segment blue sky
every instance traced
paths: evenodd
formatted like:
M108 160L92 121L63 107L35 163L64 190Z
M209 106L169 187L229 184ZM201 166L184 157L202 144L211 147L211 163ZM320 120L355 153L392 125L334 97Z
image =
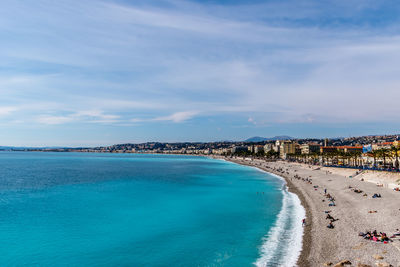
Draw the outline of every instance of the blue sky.
M347 0L239 1L138 0L98 1L2 0L0 15L0 145L31 146L58 146L105 145L117 143L155 141L198 141L241 140L254 135L268 136L289 135L296 137L327 137L372 134L399 133L400 63L400 1Z

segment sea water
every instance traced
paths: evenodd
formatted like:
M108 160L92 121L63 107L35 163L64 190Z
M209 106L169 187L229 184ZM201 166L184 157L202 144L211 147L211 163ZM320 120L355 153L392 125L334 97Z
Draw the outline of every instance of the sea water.
M5 152L0 152L0 266L34 265L39 266L257 266L294 266L301 247L301 219L305 214L296 196L287 192L281 179L255 169L220 160L190 156L78 153Z

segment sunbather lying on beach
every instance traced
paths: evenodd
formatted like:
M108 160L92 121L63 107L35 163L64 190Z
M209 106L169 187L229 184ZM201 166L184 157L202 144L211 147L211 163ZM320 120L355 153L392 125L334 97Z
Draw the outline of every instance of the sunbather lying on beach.
M396 229L396 232L389 238L395 238L400 236L400 232L399 229Z
M379 235L375 229L372 233L369 231L365 232L367 233L360 232L359 235L360 237L361 235L364 239L371 240L377 242L382 242L386 243L390 241L391 242L392 242L391 238L390 240L386 233L380 232Z

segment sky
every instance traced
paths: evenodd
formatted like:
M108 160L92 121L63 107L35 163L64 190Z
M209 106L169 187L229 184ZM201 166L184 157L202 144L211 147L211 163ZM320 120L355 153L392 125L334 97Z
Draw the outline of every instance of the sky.
M376 134L400 134L400 2L395 0L264 0L113 0L57 0L2 0L0 11L0 145L23 146L91 146L156 141L160 142L242 140L252 136L266 136L287 135L300 138L309 137L343 137Z

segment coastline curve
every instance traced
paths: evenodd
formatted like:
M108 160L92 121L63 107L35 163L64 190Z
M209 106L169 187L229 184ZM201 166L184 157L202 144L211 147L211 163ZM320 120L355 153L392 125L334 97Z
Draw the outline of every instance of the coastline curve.
M263 239L263 243L260 249L261 256L254 264L259 267L270 266L284 266L289 267L296 266L302 250L303 242L303 227L300 222L305 217L306 213L305 209L301 204L299 197L296 194L289 192L284 178L272 173L260 170L283 181L284 185L282 191L283 196L282 203L282 207L274 226L270 230Z
M310 228L309 224L304 228L301 223L302 219L312 217L307 208L307 204L303 198L301 192L294 191L292 187L288 188L288 182L291 186L291 182L281 176L264 169L258 166L254 166L244 162L239 162L232 160L221 159L223 160L257 169L259 171L275 177L283 182L282 195L283 193L282 207L280 212L274 225L263 238L263 243L259 249L260 253L260 256L253 265L260 267L271 266L281 266L288 267L299 266L300 262L302 266L308 266L308 263L306 259L308 255L307 247L304 247L305 237L304 239L305 232Z

